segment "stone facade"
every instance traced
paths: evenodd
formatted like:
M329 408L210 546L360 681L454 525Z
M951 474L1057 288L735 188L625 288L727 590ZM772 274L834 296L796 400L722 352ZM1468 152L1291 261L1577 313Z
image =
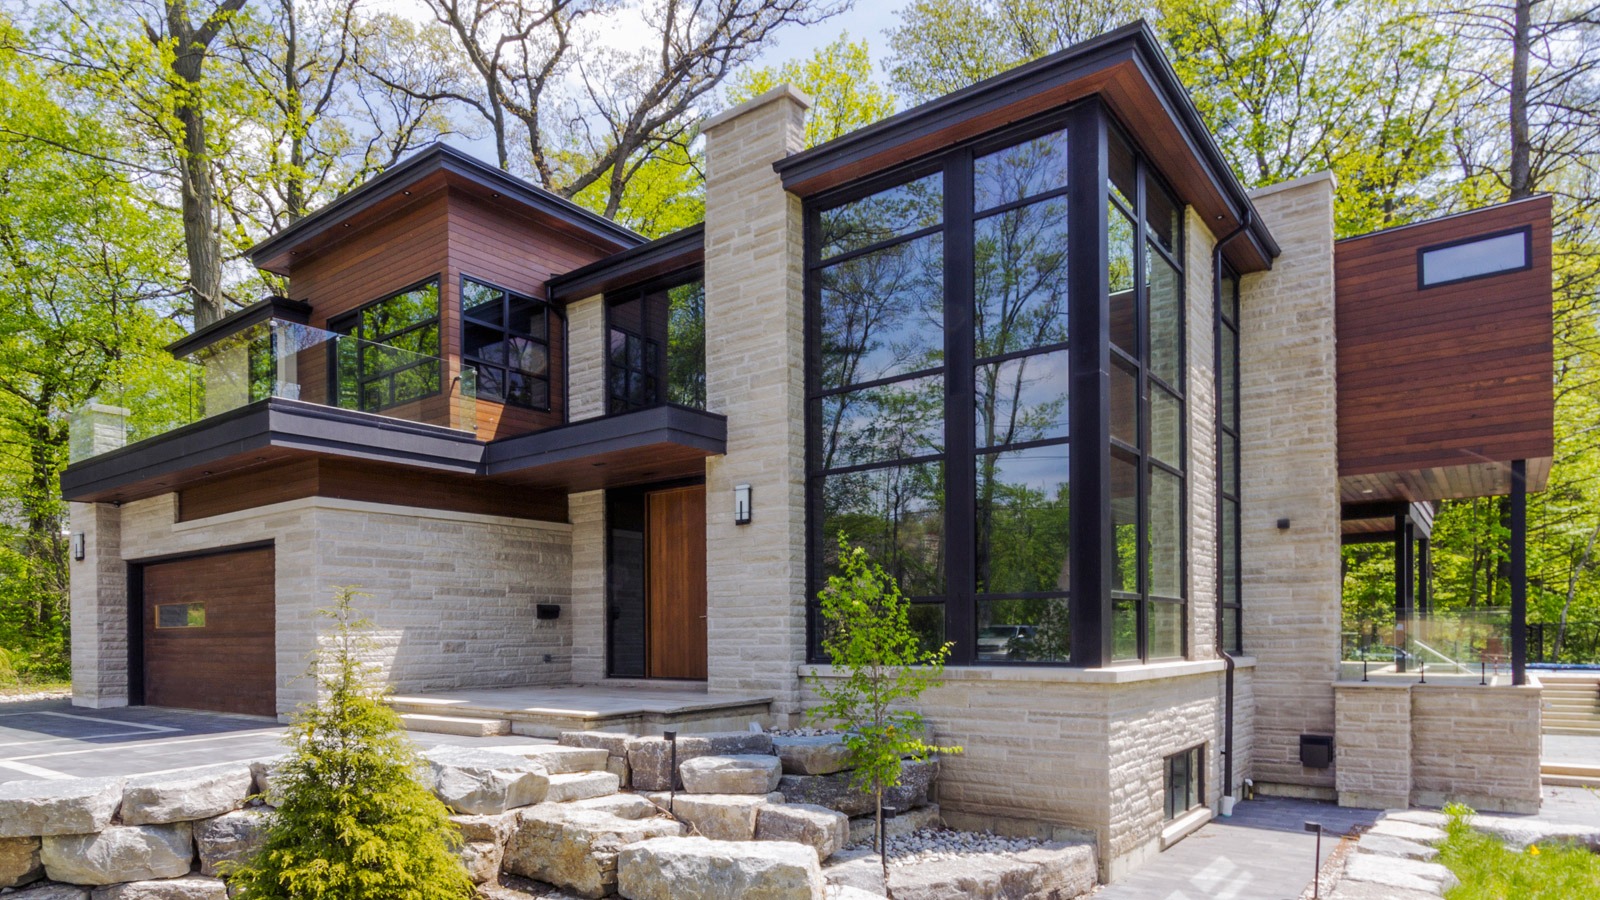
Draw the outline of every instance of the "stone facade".
M786 84L708 120L701 129L706 138L705 299L707 410L728 417L727 453L707 461L707 539L708 685L711 692L770 695L778 721L801 710L795 670L805 659L805 534L803 332L803 247L801 201L784 190L771 164L801 148L807 98ZM739 483L752 485L752 522L741 527L733 523L733 490Z
M328 605L337 587L354 586L369 595L356 604L375 623L383 672L398 691L566 683L570 677L570 619L538 620L533 613L536 603L569 604L571 582L570 528L563 524L322 498L298 500L187 522L176 522L176 495L167 494L118 507L74 504L74 529L83 531L95 555L73 565L73 609L83 656L74 658L75 703L91 707L127 703L126 563L268 541L274 544L278 712L285 715L310 698L311 685L301 676L314 651L319 609Z
M566 308L567 320L568 421L574 422L605 416L607 395L605 380L607 353L605 319L603 296L599 295L570 303Z
M1404 808L1410 803L1412 743L1410 684L1343 683L1336 686L1336 777L1340 805L1364 808Z
M1246 275L1241 283L1241 413L1243 634L1246 652L1256 659L1253 776L1263 791L1283 790L1331 798L1334 786L1333 770L1308 769L1299 764L1299 735L1334 733L1334 691L1340 643L1340 508L1337 491L1335 345L1333 247L1333 179L1322 173L1254 192L1254 204L1283 250L1270 271ZM1277 528L1279 519L1289 519L1288 529Z
M1218 575L1217 571L1218 509L1216 426L1215 303L1214 239L1202 218L1190 207L1185 216L1186 365L1187 463L1185 472L1187 533L1186 538L1188 585L1188 659L1216 658Z
M570 621L572 632L572 679L577 683L596 683L607 676L606 570L607 548L605 491L591 491L568 495L568 514L572 529L572 572Z

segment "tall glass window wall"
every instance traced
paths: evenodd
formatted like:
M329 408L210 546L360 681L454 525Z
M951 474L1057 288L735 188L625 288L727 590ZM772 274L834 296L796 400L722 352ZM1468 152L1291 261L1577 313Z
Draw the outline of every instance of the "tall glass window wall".
M1218 527L1219 603L1223 649L1230 653L1243 653L1240 517L1239 290L1239 276L1224 264L1218 274L1216 322L1217 374L1217 452L1219 515Z
M839 533L868 550L914 603L912 621L929 646L951 641L954 663L1071 663L1070 384L1068 209L1076 191L1125 224L1112 230L1113 307L1125 311L1113 350L1126 394L1111 421L1127 431L1116 438L1112 515L1128 548L1115 596L1147 638L1132 632L1131 653L1155 657L1183 654L1182 413L1181 209L1130 154L1123 158L1127 179L1072 185L1068 132L1058 119L975 142L913 167L892 180L843 190L809 205L807 224L809 511L813 643L816 636L815 591L836 571ZM1102 266L1093 253L1072 265ZM1155 410L1154 436L1142 411ZM1097 328L1078 338L1095 341Z
M706 401L704 307L703 282L697 272L691 277L682 277L606 295L608 347L607 366L608 414L619 414L666 403L703 409Z

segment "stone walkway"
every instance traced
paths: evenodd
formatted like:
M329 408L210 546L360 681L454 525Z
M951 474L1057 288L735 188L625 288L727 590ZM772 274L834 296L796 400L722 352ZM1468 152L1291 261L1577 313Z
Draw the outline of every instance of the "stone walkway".
M1545 762L1578 765L1600 766L1600 735L1560 735L1544 734L1542 738L1541 760Z
M1355 825L1369 825L1378 818L1380 811L1341 808L1327 803L1279 798L1264 798L1237 804L1232 818L1217 818L1121 880L1100 890L1094 897L1103 900L1295 900L1310 883L1315 871L1336 846L1340 837ZM1307 820L1323 824L1322 857L1314 862L1316 836L1303 830Z
M219 763L242 761L282 753L284 726L269 718L140 707L99 710L73 708L68 700L53 700L0 704L0 782L92 776L122 776ZM410 733L418 746L461 745L500 746L519 743L548 744L548 740L511 736L479 738Z

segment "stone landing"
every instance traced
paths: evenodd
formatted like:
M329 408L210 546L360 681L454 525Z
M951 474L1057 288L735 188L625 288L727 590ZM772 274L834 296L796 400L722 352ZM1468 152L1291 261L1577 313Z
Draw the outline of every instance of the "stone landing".
M457 733L477 722L483 722L481 734L505 733L554 739L565 731L600 731L641 735L659 735L666 728L686 734L747 730L751 722L767 728L770 724L771 697L710 694L701 686L674 684L666 687L636 681L610 684L488 689L391 696L388 701L411 730L432 731L445 726Z

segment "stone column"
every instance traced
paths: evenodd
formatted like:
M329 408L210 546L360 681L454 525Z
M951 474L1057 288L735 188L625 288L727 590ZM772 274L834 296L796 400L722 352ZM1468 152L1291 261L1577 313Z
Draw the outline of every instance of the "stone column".
M1337 464L1333 177L1320 173L1252 192L1253 203L1283 250L1270 271L1244 276L1241 288L1241 492L1244 642L1247 653L1258 660L1253 684L1256 703L1254 777L1261 789L1333 799L1334 770L1303 768L1298 761L1301 734L1332 734L1341 624L1340 523ZM1289 519L1289 528L1277 528L1279 519Z
M608 353L604 313L603 296L597 295L567 305L568 420L574 422L604 416L606 411L606 362Z
M1218 557L1215 332L1215 293L1213 261L1215 238L1203 218L1190 207L1186 213L1185 237L1186 397L1187 448L1185 469L1187 543L1188 659L1216 658Z
M74 706L93 708L128 706L128 620L127 567L121 556L121 510L109 504L73 503L70 507L70 532L84 535L85 558L70 561L70 605L73 628L71 654Z
M570 611L572 643L571 673L574 683L596 683L606 678L606 538L605 491L598 490L569 495L568 507L571 526L572 574Z
M705 246L707 410L728 417L727 453L707 463L707 538L708 686L712 694L741 693L773 697L773 712L780 723L800 710L797 669L805 657L805 537L803 327L803 247L801 200L785 192L771 164L801 148L807 97L785 84L710 119L705 124L707 168ZM751 484L753 521L740 527L733 523L734 486Z

